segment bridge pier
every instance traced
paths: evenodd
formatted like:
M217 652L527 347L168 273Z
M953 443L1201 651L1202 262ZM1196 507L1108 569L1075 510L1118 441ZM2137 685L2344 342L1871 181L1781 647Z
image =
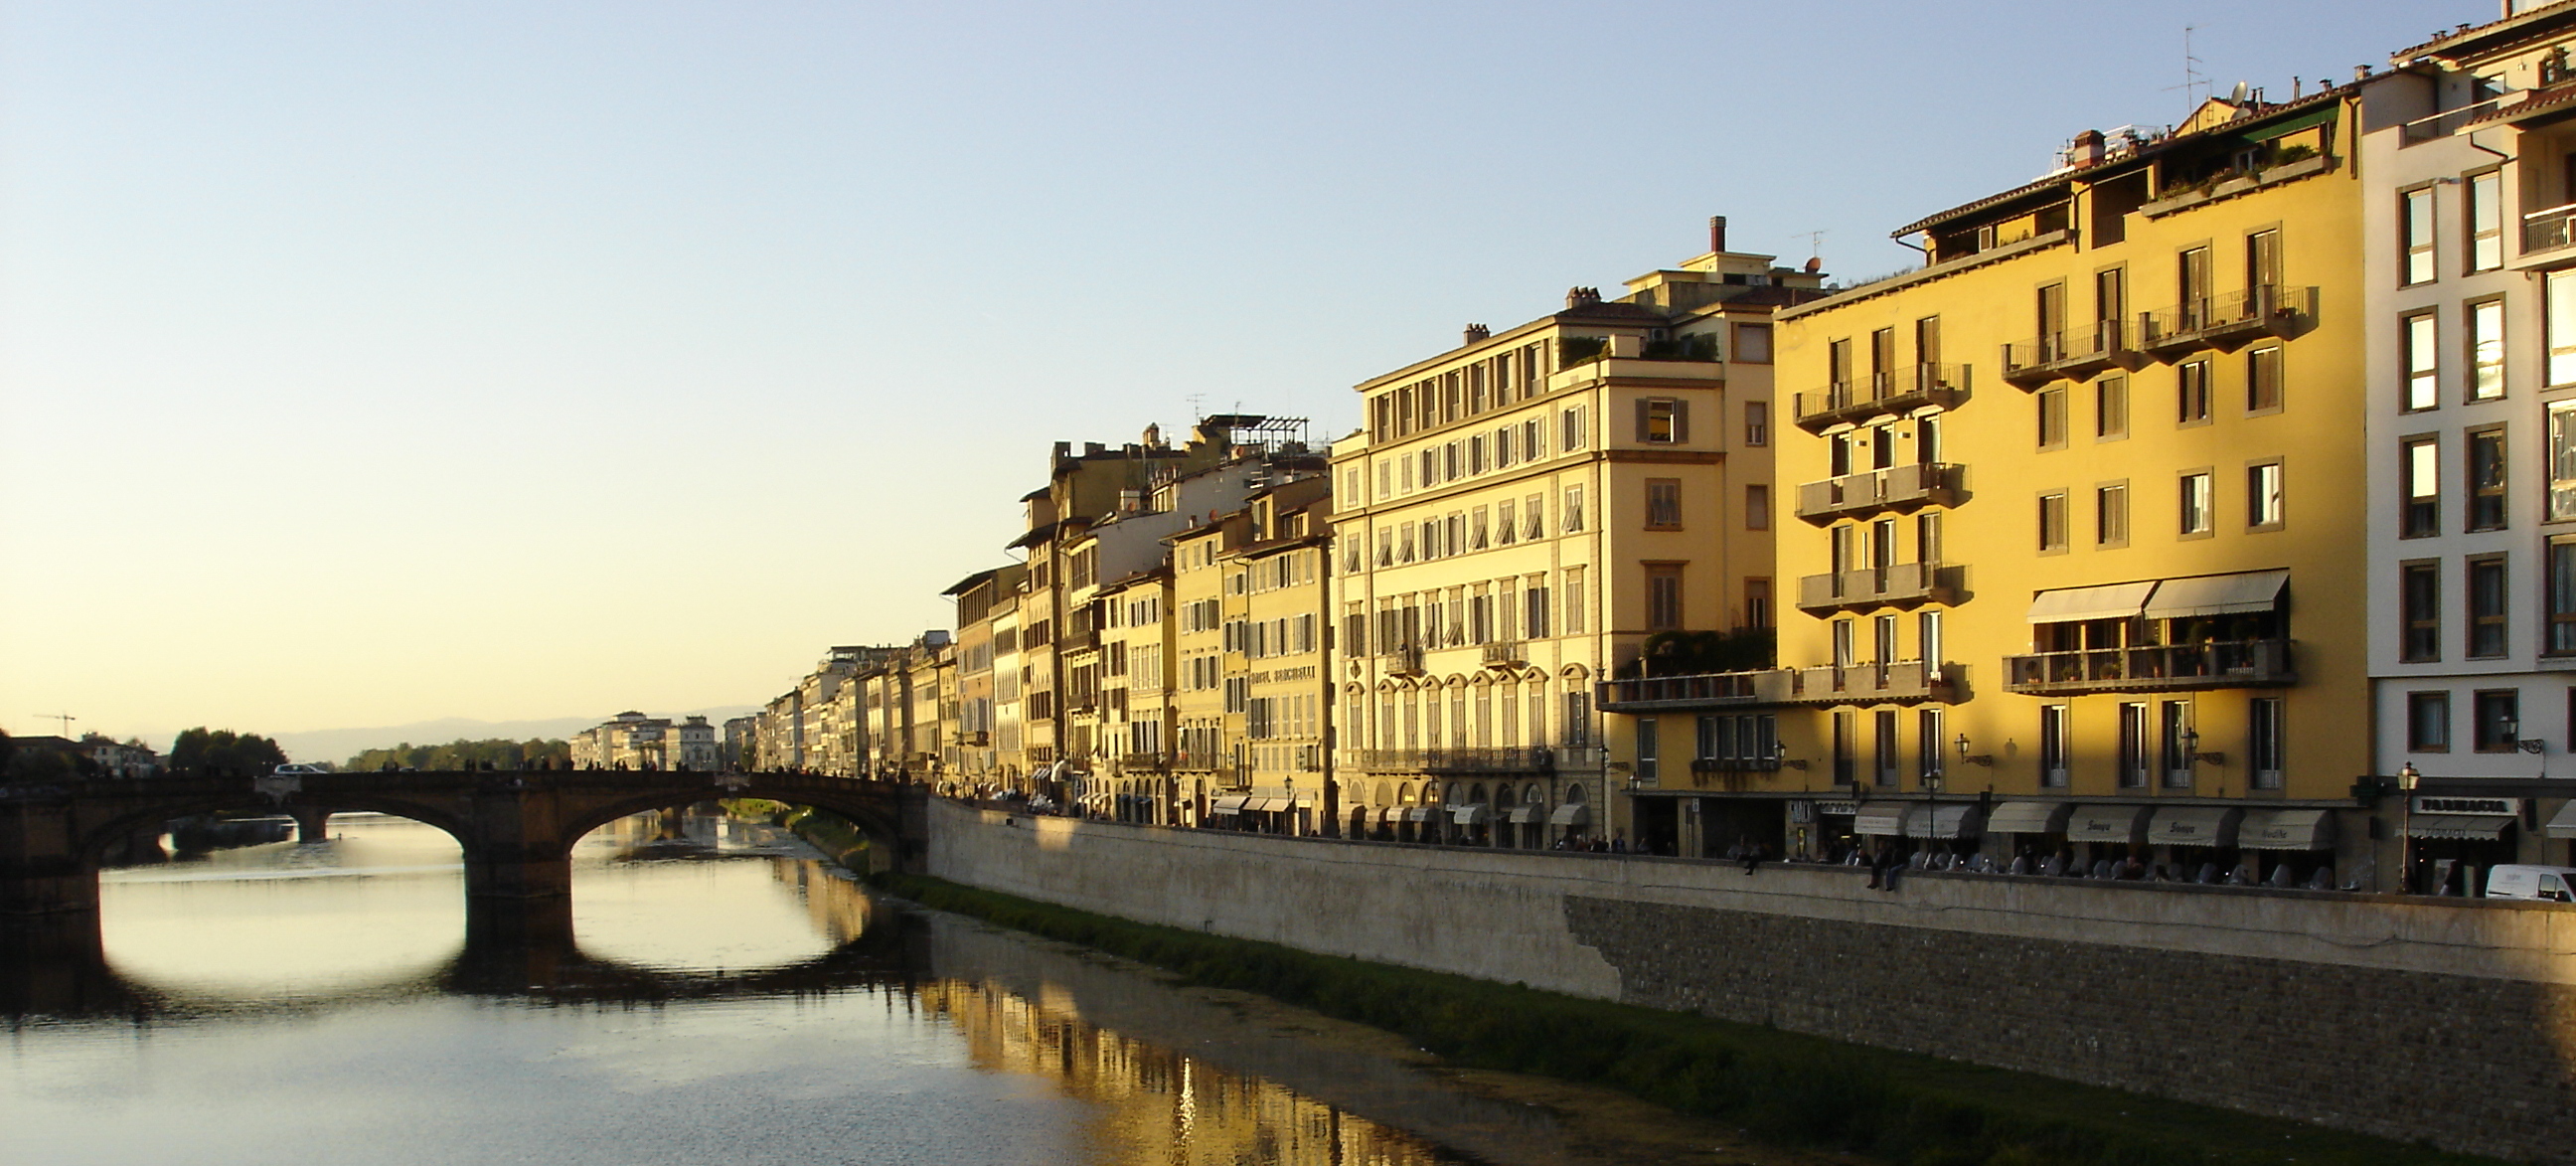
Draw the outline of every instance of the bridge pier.
M295 806L289 812L297 826L297 842L301 844L319 843L327 840L327 823L332 814L331 810L305 806Z
M75 848L71 808L63 803L46 803L29 800L0 805L0 916L30 916L69 912L95 913L99 895L95 870Z

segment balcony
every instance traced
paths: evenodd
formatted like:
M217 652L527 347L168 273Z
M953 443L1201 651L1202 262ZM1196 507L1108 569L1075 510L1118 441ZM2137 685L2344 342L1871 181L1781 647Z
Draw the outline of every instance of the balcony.
M1868 379L1834 384L1823 390L1795 394L1796 424L1814 433L1838 424L1855 424L1881 415L1906 413L1924 407L1954 408L1966 394L1969 374L1966 365L1920 364L1889 374L1872 374Z
M1946 463L1914 463L1800 485L1797 517L1821 526L1843 517L1855 517L1881 510L1956 503L1962 471L1960 466Z
M1368 772L1442 774L1508 773L1551 773L1555 768L1554 752L1544 747L1517 747L1509 748L1479 748L1364 750L1354 751L1357 767Z
M1173 768L1173 758L1168 754L1159 752L1123 753L1115 762L1116 771L1122 775L1149 774L1163 774Z
M1855 571L1801 577L1797 604L1803 611L1822 612L1837 610L1956 602L1962 568L1912 563Z
M1516 640L1488 642L1482 646L1482 664L1487 667L1508 668L1519 666L1527 662L1526 643Z
M2137 344L2143 349L2169 359L2197 349L2231 349L2263 336L2289 337L2316 318L2317 288L2264 285L2228 295L2198 298L2164 310L2139 315Z
M2048 333L2028 341L2002 346L2003 378L2026 389L2056 379L2079 379L2111 367L2133 367L2143 361L2131 345L2131 327L2124 321L2108 319L2087 327Z
M1936 671L1920 660L1797 669L1796 703L1820 705L1861 705L1954 700L1954 686L1948 674L1956 665Z
M1381 655L1382 666L1389 675L1421 675L1424 671L1424 649L1421 644L1391 644Z
M1646 713L1790 703L1795 685L1794 675L1786 669L1766 670L1607 680L1597 684L1596 700L1601 711L1617 713Z
M2570 204L2524 215L2522 229L2522 252L2527 255L2557 251L2576 245L2576 204Z
M2127 647L2040 653L2007 657L2005 691L2035 695L2070 695L2096 693L2192 691L2293 685L2297 683L2289 640L2241 640L2182 645Z
M1096 629L1065 632L1056 639L1057 652L1066 654L1097 650L1100 644L1100 632Z

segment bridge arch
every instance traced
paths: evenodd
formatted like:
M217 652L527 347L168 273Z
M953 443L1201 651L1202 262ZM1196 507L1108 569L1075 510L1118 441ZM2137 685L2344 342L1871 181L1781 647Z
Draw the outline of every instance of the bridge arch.
M755 778L735 786L685 791L642 792L602 801L563 821L561 832L561 853L567 857L580 840L599 828L634 814L685 807L699 802L741 799L763 800L827 811L856 825L873 843L887 848L889 853L899 852L905 837L900 812L882 800L843 795L799 783L793 786L763 783Z
M135 809L97 822L74 842L73 848L82 869L97 872L108 848L138 832L172 820L242 810L258 810L290 814L300 809L330 813L378 813L414 821L440 830L464 848L469 848L470 825L442 808L406 799L357 795L336 795L320 799L299 798L289 804L256 794L200 798Z

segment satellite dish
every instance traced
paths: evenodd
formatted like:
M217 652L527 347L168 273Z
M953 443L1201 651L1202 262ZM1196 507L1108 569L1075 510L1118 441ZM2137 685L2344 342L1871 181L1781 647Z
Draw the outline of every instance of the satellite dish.
M2246 103L2249 93L2249 82L2240 80L2232 87L2229 102L2233 105L2242 105Z

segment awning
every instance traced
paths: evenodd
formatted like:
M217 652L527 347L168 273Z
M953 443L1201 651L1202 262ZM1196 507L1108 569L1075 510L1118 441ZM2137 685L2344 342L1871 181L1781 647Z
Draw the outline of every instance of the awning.
M1405 811L1403 807L1386 807L1378 810L1376 820L1382 823L1390 824L1404 820Z
M2407 832L2411 837L2465 840L2497 840L2504 829L2515 821L2514 816L2494 815L2440 815L2416 814L2407 822Z
M1474 804L1450 808L1453 824L1460 826L1471 826L1484 824L1490 821L1490 811L1484 804Z
M1244 796L1225 796L1215 800L1211 807L1211 812L1219 814L1231 814L1239 812L1249 799Z
M2149 618L2174 618L2269 612L2275 609L2289 576L2288 569L2165 580L2159 585L2142 613Z
M1914 839L1955 840L1979 836L1981 822L1974 803L1932 805L1920 808L1906 818L1906 835Z
M1528 824L1545 820L1545 812L1543 806L1533 805L1524 805L1511 809L1508 820L1513 824ZM2571 806L2576 806L2576 802L2570 802Z
M2332 811L2317 809L2281 809L2249 812L2239 829L2238 845L2242 848L2269 850L2314 851L2332 849L2335 843L2336 819Z
M2071 812L2065 828L2070 843L2082 841L2116 843L2134 842L2151 807L2136 805L2094 805L2078 807Z
M1910 808L1906 803L1872 803L1860 807L1855 819L1855 832L1864 835L1901 836L1905 833L1905 820Z
M2156 586L2154 580L2089 587L2060 589L2040 592L2034 599L2028 613L2028 623L2062 622L2136 617Z
M2226 848L2236 845L2244 810L2239 807L2167 807L2156 811L2146 841L2150 845L2170 845Z
M1406 808L1404 820L1417 823L1431 821L1438 812L1438 807L1422 806Z
M1262 812L1279 812L1292 809L1294 804L1290 799L1283 797L1262 798L1258 806L1247 805L1247 809L1256 809Z
M2576 799L2572 799L2562 805L2561 809L2542 828L2546 836L2556 838L2567 838L2576 837Z
M1589 823L1588 806L1583 804L1570 804L1557 807L1549 818L1549 824L1556 826L1583 826Z
M1988 818L1984 830L1989 834L2054 834L2066 831L2069 816L2073 807L2071 803L2016 801L2002 803Z

